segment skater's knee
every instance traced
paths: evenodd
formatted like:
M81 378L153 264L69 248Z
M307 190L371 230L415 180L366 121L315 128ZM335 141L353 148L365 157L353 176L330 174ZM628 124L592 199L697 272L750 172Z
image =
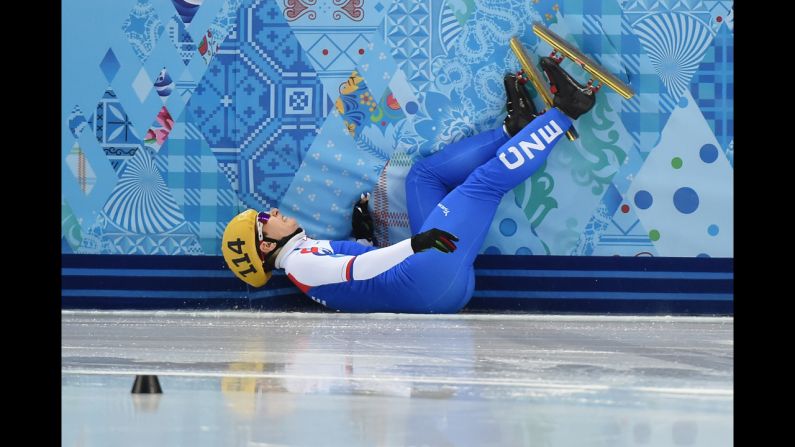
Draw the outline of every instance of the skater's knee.
M505 193L511 189L510 185L505 184L505 175L497 175L491 170L483 166L481 166L470 174L464 183L457 188L465 196L479 200L490 202L499 202Z
M421 180L434 179L436 178L434 174L432 169L429 168L426 159L422 159L415 162L410 169L408 175L407 173L406 182Z

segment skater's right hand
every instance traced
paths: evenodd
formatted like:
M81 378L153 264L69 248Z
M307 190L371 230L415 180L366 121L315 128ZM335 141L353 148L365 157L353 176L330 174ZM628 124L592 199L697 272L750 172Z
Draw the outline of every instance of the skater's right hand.
M355 239L365 239L372 243L374 242L374 226L372 217L369 208L369 204L370 192L360 194L360 198L353 207L352 216L352 233Z
M458 247L453 243L459 240L457 237L443 230L433 228L431 229L416 235L411 238L411 245L415 254L428 249L434 248L444 253L449 253L455 251Z

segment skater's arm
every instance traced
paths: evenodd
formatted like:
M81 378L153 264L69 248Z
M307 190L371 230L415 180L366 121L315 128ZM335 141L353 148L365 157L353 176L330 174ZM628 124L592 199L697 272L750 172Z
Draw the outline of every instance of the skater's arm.
M367 252L358 256L353 264L353 280L359 280L372 278L396 265L413 254L432 248L447 253L454 251L456 247L454 243L458 238L442 230L434 228L416 235L391 246Z
M324 253L320 251L303 250L291 256L284 267L286 273L293 281L309 287L359 280L364 280L372 278L390 269L414 253L411 247L411 239L407 239L391 246L377 249L371 249L359 255L344 255L336 253ZM339 247L336 243L332 243L332 247ZM364 249L370 248L361 246Z
M370 250L358 255L345 255L327 250L305 248L290 256L284 268L286 273L291 280L303 286L312 287L329 284L359 280L367 280L385 272L415 253L433 248L446 253L453 252L456 248L454 241L458 240L455 236L442 230L434 228L387 247ZM330 247L335 251L341 247L338 242L331 242Z

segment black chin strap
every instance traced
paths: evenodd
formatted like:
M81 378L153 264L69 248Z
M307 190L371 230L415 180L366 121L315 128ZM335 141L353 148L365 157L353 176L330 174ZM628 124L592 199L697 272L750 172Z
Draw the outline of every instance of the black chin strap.
M275 243L276 247L272 251L266 255L263 265L266 271L271 271L275 269L275 261L278 254L283 246L293 237L303 231L303 230L300 226L296 231L289 235L279 240L277 240L263 236L263 240L269 242Z

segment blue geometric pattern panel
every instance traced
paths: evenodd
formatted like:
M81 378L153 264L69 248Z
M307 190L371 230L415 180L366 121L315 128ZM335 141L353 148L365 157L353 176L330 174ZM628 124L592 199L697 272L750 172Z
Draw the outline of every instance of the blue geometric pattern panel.
M135 155L140 148L142 142L137 133L123 107L112 88L108 87L96 108L95 113L87 120L115 171L119 172L124 161Z
M61 111L62 247L63 253L219 255L221 233L230 218L245 208L281 207L316 238L349 238L351 204L361 192L372 191L372 207L381 246L409 236L404 180L413 163L473 134L500 127L505 116L504 75L521 67L506 41L516 35L534 59L550 54L551 47L533 34L532 23L540 21L632 87L636 95L627 101L607 87L599 91L594 109L576 120L579 140L561 140L542 168L503 198L480 253L515 255L733 257L733 222L733 1L719 0L123 0L86 0L63 3L63 30L80 45L63 46ZM561 65L583 84L589 75L568 59ZM527 87L537 107L544 108L538 93Z
M430 70L430 49L432 36L431 15L431 6L429 2L417 1L407 1L405 2L393 2L386 17L387 29L386 40L392 48L392 55L407 78L418 91L425 91L431 81L432 77ZM446 14L443 18L445 37L444 42L451 42L461 29L449 8L444 8L442 13Z
M733 35L729 30L728 26L721 26L712 44L706 53L690 85L690 89L692 94L724 151L726 151L733 140L733 95L734 91L733 82Z
M677 100L687 87L699 63L712 39L711 30L708 25L687 14L679 13L654 14L644 18L635 23L634 27L658 75L662 80L670 94Z
M169 38L176 47L184 64L188 65L194 56L197 49L197 47L188 31L187 26L181 17L176 15L167 22L166 28L166 32Z
M405 122L405 115L391 93L387 90L379 102L375 101L372 93L365 81L355 71L348 80L347 87L337 101L335 111L326 121L295 176L295 180L282 202L304 225L305 230L325 233L335 238L348 238L350 231L350 213L353 202L362 192L375 191L377 181L394 151L399 145L400 128ZM342 169L337 172L332 172L328 166L337 166Z
M692 96L686 91L679 106L673 111L669 124L662 133L660 145L649 155L626 194L625 200L632 203L634 211L648 232L648 236L661 256L688 257L733 257L733 200L727 200L733 190L733 169Z
M257 208L276 207L292 181L303 157L327 112L323 88L281 12L272 2L255 2L250 6L243 6L238 15L237 26L221 45L219 51L211 61L204 79L197 87L190 101L189 112L198 119L199 128L205 136L234 189L246 206Z
M165 29L162 22L150 0L137 0L131 11L127 20L123 23L122 28L133 50L142 63L146 61L160 36Z
M164 254L168 255L201 254L201 249L196 236L186 223L179 206L173 199L171 191L163 180L161 171L155 159L162 156L149 147L144 147L125 163L118 182L97 219L86 226L85 233L77 252L88 254Z
M109 48L105 56L101 62L100 67L108 83L112 83L120 67L120 63L113 52L112 48Z
M95 220L100 213L104 204L116 186L118 178L102 148L84 120L77 118L72 113L69 122L77 125L74 129L62 126L62 158L61 181L62 198L79 225L84 228ZM79 110L74 110L80 117Z
M185 222L167 233L155 234L139 234L131 233L113 223L103 212L94 223L86 228L83 233L83 238L79 247L75 252L79 254L94 254L157 255L201 255L202 251L196 236Z
M189 227L198 237L204 254L221 254L220 246L217 242L222 236L225 224L244 208L230 184L227 177L220 169L217 161L204 138L187 113L183 111L183 116L177 120L158 154L158 164L164 175L165 183L171 191L175 202L181 207L182 213Z
M371 46L391 0L288 0L280 2L265 2L274 6L268 12L280 15L289 25L306 56L306 60L314 68L330 100L334 101L338 95L338 87L344 83L362 57L371 51Z
M64 242L64 248L68 248L67 252L72 253L79 247L82 241L82 232L81 227L76 217L63 197L62 199L61 205L62 213L62 238Z
M155 163L153 155L148 148L137 152L126 165L121 173L119 181L104 207L104 212L116 225L132 233L155 234L167 232L173 229L184 220L178 206L174 201L169 188L165 184Z
M181 20L184 24L189 25L192 21L198 11L199 8L202 4L202 0L171 0Z

